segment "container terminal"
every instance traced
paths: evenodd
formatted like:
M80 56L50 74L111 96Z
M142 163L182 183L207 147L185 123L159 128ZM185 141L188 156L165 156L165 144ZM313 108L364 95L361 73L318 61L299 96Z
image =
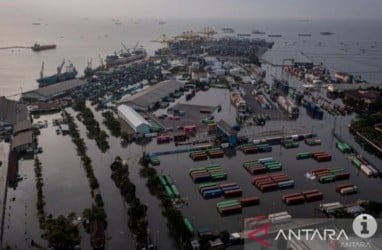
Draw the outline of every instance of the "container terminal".
M107 66L93 69L88 65L86 76L60 81L23 93L20 102L0 99L9 109L1 109L3 140L11 142L8 162L8 185L23 185L19 163L28 164L28 156L40 155L44 162L52 162L55 156L44 152L64 152L68 130L67 121L60 114L64 110L76 116L75 123L82 124L80 114L71 108L81 101L94 113L94 119L100 123L105 133L110 134L102 115L109 111L120 126L122 137L109 137L110 150L102 154L88 137L85 141L97 171L108 169L118 155L126 162L141 199L148 207L148 246L160 249L172 249L168 242L174 242L167 233L166 222L161 213L163 208L149 191L139 169L155 169L158 191L182 215L188 241L182 243L186 248L195 249L223 246L234 249L241 246L248 237L246 230L247 226L266 221L282 228L308 226L318 222L302 220L306 218L334 218L340 213L352 216L370 209L369 201L381 202L373 193L380 191L380 159L368 153L355 140L347 128L358 110L342 100L356 94L360 87L365 89L359 95L369 93L368 108L372 109L379 102L377 90L367 90L372 84L348 73L333 71L307 60L285 58L281 63L271 63L266 57L267 52L272 50L273 43L262 39L252 39L246 36L215 38L185 34L167 42L167 46L157 51L154 56L148 56L144 50L133 52L140 55L139 60L123 60L121 55L106 60ZM96 172L100 182L100 192L120 197L119 192L111 193L107 189L111 172ZM105 196L105 212L113 218L113 209L106 205L111 200ZM289 242L290 249L300 249L301 242ZM72 159L66 159L70 165L78 164L78 157L74 154ZM112 221L107 228L97 232L101 235L116 226ZM10 109L23 111L15 117L11 116ZM55 137L58 143L47 143L46 137ZM84 239L94 243L94 238L84 233ZM234 33L232 28L223 28L224 33ZM3 225L4 215L10 211L3 206ZM87 128L81 125L80 128L85 135ZM61 202L70 201L64 195ZM45 185L44 189L49 190L53 186ZM132 236L131 247L136 247ZM34 118L29 122L28 113ZM221 238L223 231L228 234ZM53 176L57 173L47 171Z

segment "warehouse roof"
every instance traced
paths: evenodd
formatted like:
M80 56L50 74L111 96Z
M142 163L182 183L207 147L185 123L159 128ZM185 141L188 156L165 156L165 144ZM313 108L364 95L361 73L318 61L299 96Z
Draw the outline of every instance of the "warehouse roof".
M24 121L20 121L15 124L13 129L13 133L15 134L22 131L26 130L30 130L32 129L32 125L30 121L28 120L22 120Z
M17 122L18 121L23 120L27 118L27 110L25 105L12 100L7 99L4 97L0 97L0 121L5 121L13 124Z
M48 97L56 95L62 92L67 91L72 89L83 85L87 83L85 80L80 79L76 78L77 79L74 79L58 83L47 86L23 93L23 96L33 95L35 96Z
M29 131L22 132L13 137L12 142L12 149L18 148L18 147L30 144L32 144L33 140L32 134L33 136L33 131L29 130Z
M166 80L168 81L163 81L138 93L131 96L126 97L119 101L120 104L127 103L133 103L138 106L142 107L146 107L153 103L160 102L162 98L167 96L171 93L183 86L185 84L178 81L172 80Z
M145 119L131 107L126 105L121 105L119 106L118 107L118 112L123 114L126 118L128 118L130 122L135 128L141 125L141 124L145 124L149 126L151 126L149 122Z

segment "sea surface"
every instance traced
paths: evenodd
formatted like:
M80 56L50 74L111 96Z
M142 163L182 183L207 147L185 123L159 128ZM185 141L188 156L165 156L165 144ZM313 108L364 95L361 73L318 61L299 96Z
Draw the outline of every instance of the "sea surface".
M44 75L55 74L57 66L61 64L62 60L71 61L77 68L81 75L88 62L92 61L92 67L100 65L100 58L123 49L121 42L128 48L143 46L151 54L163 44L153 40L161 40L163 33L169 38L190 30L197 32L206 27L210 27L217 31L219 36L224 35L221 30L223 27L233 28L236 33L249 33L253 30L265 31L267 35L251 35L255 38L262 38L275 41L275 47L265 55L266 59L272 62L282 62L284 58L308 59L318 63L323 63L333 72L337 70L350 72L361 75L368 81L374 83L380 83L382 79L382 37L380 21L376 20L311 20L307 21L291 20L235 19L161 19L166 23L161 25L158 19L124 19L126 20L80 18L67 20L35 17L20 17L9 19L0 17L0 47L15 46L31 46L36 42L43 44L57 44L57 49L38 52L34 52L29 49L16 49L0 50L0 95L18 97L14 95L37 88L36 80L39 76L42 62L45 63ZM281 38L269 38L267 34L281 34ZM299 37L298 33L310 33L312 37ZM320 35L324 31L329 31L335 33L330 36ZM33 25L36 21L39 25Z

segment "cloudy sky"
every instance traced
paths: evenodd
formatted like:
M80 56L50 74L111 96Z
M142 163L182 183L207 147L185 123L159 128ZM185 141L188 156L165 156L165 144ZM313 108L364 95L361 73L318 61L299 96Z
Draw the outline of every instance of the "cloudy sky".
M211 18L222 17L237 18L241 17L248 18L283 18L336 19L346 19L351 18L368 19L381 18L382 6L382 0L0 0L0 15L12 17L36 15L44 17L49 16L86 17L112 17L116 18L127 17L175 18L190 18L194 17L199 18Z

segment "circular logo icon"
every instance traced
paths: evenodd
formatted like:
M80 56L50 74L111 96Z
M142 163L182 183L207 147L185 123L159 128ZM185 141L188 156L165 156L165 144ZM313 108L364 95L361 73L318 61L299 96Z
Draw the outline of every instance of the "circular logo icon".
M368 214L359 214L353 221L352 227L355 234L359 237L365 239L372 237L376 232L377 230L377 223L376 219L372 216Z

